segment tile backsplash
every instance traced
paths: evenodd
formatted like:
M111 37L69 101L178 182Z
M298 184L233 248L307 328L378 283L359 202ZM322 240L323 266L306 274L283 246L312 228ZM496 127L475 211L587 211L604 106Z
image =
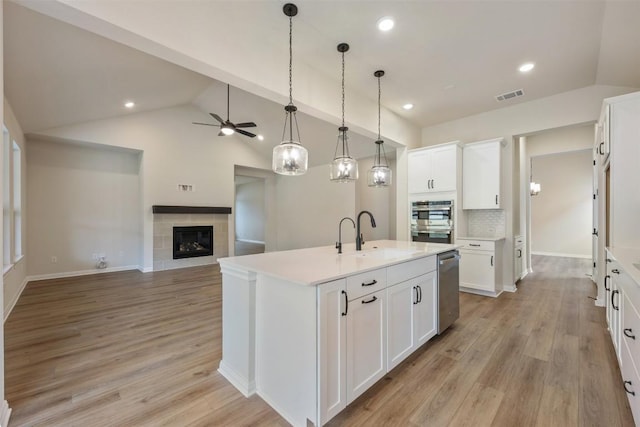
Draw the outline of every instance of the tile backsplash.
M467 215L468 227L468 233L470 237L503 237L506 233L506 227L505 210L470 210Z

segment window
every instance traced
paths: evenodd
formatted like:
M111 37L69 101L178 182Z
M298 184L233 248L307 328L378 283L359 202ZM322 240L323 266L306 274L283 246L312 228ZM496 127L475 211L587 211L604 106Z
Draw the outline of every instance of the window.
M17 143L13 140L13 180L12 184L13 196L13 201L12 205L13 209L13 261L16 262L22 257L22 240L21 201L21 150Z
M2 168L3 194L3 266L5 271L11 264L11 205L10 196L11 170L10 165L11 161L10 152L10 137L8 129L3 126Z
M22 185L21 150L19 145L12 139L8 129L3 125L2 156L2 192L3 214L2 235L3 253L3 271L7 272L16 261L23 257L22 240Z

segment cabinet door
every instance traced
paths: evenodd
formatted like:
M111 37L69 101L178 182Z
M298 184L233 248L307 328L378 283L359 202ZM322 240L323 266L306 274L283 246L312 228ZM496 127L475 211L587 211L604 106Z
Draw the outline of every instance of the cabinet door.
M418 301L418 294L417 281L413 279L401 283L387 288L387 338L388 336L387 370L391 370L409 355L415 349L414 335L413 314L413 310Z
M408 193L421 193L428 192L430 188L430 177L431 159L429 151L417 151L408 153Z
M431 150L431 189L428 191L434 191L438 192L443 191L456 191L456 151L457 149L455 145L437 148Z
M500 155L501 145L500 141L492 141L487 143L471 144L464 147L463 152L463 209L498 209L501 207L500 192Z
M514 254L514 281L516 282L520 280L522 276L523 268L523 246L516 246Z
M437 331L437 272L434 271L418 278L418 302L414 307L414 322L415 344L416 348L420 346L436 335Z
M495 292L495 257L493 252L485 251L480 251L460 250L461 257L460 262L460 286L490 291Z
M320 425L325 423L347 406L346 380L346 317L347 313L346 288L346 281L343 279L318 286L318 334L319 362L318 366L319 402Z
M385 296L386 290L382 290L350 301L347 317L347 392L347 404L351 402L386 374L386 301Z

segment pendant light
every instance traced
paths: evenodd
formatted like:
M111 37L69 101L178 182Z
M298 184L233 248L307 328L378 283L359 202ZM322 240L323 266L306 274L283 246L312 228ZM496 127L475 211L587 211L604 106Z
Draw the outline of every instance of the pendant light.
M358 166L357 161L350 156L348 145L348 137L347 132L349 128L345 126L344 119L345 92L344 77L344 70L345 68L344 53L350 49L348 43L340 43L337 47L338 52L340 52L342 56L342 123L340 127L333 160L330 166L330 180L334 182L340 182L344 183L353 181L358 179Z
M378 81L378 136L375 142L376 146L376 153L374 159L374 163L372 167L368 172L367 181L369 187L387 187L391 185L392 177L392 172L388 165L386 154L384 148L384 142L381 138L380 128L381 116L381 93L380 78L385 74L383 70L374 71L374 75Z
M283 7L284 14L289 17L289 104L284 107L285 111L285 121L283 133L282 142L273 149L272 164L273 171L282 175L301 175L307 172L308 166L308 150L299 143L300 137L296 115L297 107L293 104L292 91L292 17L297 15L298 9L296 5L291 3L286 3ZM293 136L294 121L297 137L297 141ZM288 127L288 138L286 138L287 129Z
M539 194L541 190L541 184L539 183L534 182L532 177L533 173L532 157L531 159L530 157L530 194L531 196L535 196Z

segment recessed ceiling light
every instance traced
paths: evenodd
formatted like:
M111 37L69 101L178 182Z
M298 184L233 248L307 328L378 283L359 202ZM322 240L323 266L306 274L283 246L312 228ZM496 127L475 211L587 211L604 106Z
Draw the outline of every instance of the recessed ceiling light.
M260 134L257 135L258 140L262 141L264 140L264 136Z
M414 108L414 105L411 103L406 103L408 104L404 104L402 108L406 110L410 110Z
M136 104L132 101L128 101L124 103L124 105L125 107L130 109L134 107L135 105Z
M394 20L390 17L383 17L378 20L377 25L378 29L385 32L391 30L394 26Z
M533 63L524 63L526 64L522 64L519 68L519 71L525 73L531 71L535 66L535 64Z

